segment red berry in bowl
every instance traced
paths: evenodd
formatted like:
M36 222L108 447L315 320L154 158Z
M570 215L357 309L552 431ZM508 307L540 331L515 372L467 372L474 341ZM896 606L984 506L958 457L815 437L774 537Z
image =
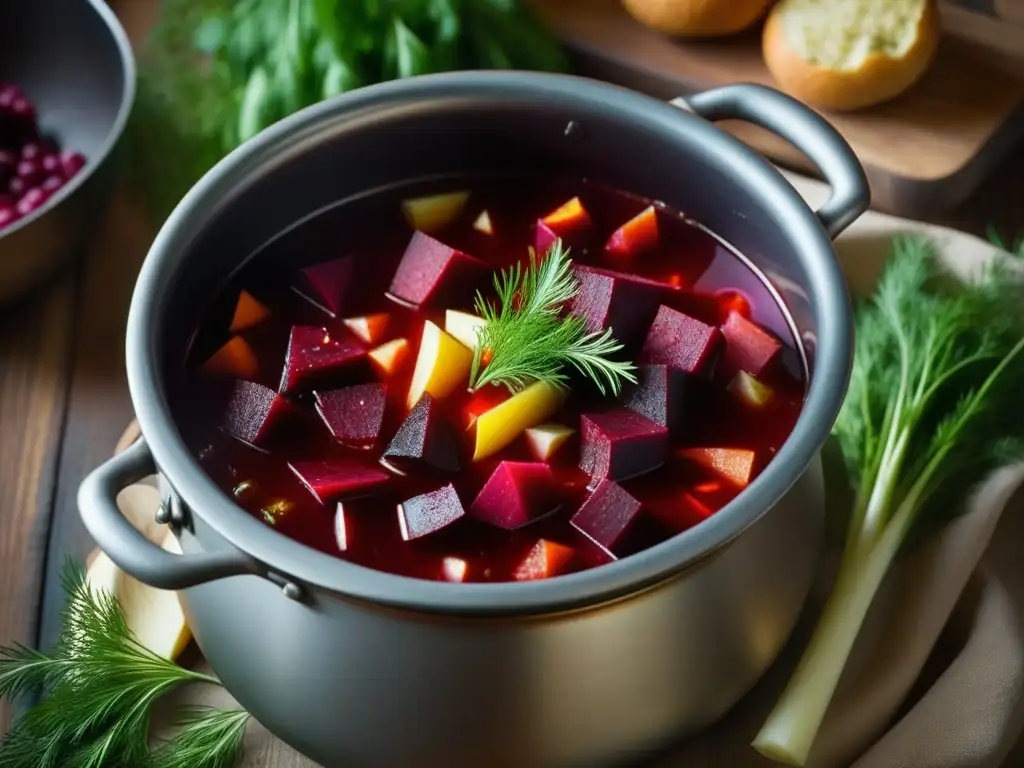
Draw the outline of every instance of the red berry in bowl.
M35 186L43 179L43 172L39 163L34 160L23 160L17 165L17 174L25 183L27 187Z
M76 152L65 150L60 156L65 178L69 180L85 166L86 160L84 156Z
M20 217L15 207L11 206L0 207L0 230L2 230L19 219Z
M22 95L18 87L12 84L0 84L0 110L8 110L17 98L21 98Z
M22 160L31 161L39 160L43 155L43 148L41 144L37 142L29 142L22 146L20 154Z
M63 174L63 168L59 154L45 154L40 161L40 165L45 175Z
M25 192L16 205L16 211L21 216L26 216L36 210L44 204L48 198L48 193L37 187L33 187Z
M51 195L62 187L65 183L62 176L54 174L47 177L42 183L40 187L48 196Z
M28 188L23 179L17 176L13 176L8 183L7 190L9 195L17 200L20 199L27 189Z
M23 97L19 97L14 99L10 106L10 110L11 114L26 120L30 119L34 122L36 114L32 103L27 99Z

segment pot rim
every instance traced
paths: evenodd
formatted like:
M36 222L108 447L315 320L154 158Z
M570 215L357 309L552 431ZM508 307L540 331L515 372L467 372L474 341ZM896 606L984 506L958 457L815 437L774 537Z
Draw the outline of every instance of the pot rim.
M797 192L768 161L711 123L652 97L609 84L575 76L517 72L458 72L423 76L371 86L304 109L269 128L225 157L190 190L161 228L142 267L132 299L126 335L126 357L129 388L143 436L150 447L157 467L188 508L227 541L287 578L364 601L417 611L452 614L539 613L589 605L625 595L664 581L721 548L766 514L806 470L825 443L843 400L852 366L852 314L845 280L824 227ZM155 331L163 293L177 271L176 256L189 245L254 168L274 157L281 158L316 127L349 111L441 98L465 97L498 91L547 102L595 105L656 127L664 133L691 133L691 139L725 160L761 196L770 196L775 216L784 222L794 248L803 258L818 324L815 361L804 405L794 429L766 469L736 499L694 527L644 551L599 567L542 581L483 584L456 584L415 579L372 569L315 550L270 529L236 504L210 479L185 444L171 416L160 368Z

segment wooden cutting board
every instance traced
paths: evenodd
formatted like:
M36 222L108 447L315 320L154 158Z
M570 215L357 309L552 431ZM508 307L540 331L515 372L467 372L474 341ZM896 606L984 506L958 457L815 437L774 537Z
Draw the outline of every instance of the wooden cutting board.
M875 208L903 216L921 217L952 206L964 200L1024 135L1024 78L999 69L975 47L947 38L932 69L915 88L890 103L856 113L825 114L851 144L867 169ZM623 10L618 0L532 0L575 57L582 74L614 82L666 99L731 82L774 83L761 58L759 30L721 40L680 42L643 27ZM789 144L763 130L741 123L721 124L780 164L805 172L814 171L807 161ZM1024 49L1024 29L1018 39Z

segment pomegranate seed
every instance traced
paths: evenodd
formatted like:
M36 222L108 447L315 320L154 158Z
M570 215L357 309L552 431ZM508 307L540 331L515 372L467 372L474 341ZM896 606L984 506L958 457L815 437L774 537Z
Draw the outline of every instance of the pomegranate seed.
M25 183L29 187L34 186L41 180L43 173L39 163L31 160L22 160L17 167L17 174Z
M86 163L85 157L76 152L68 150L61 153L60 157L64 172L65 179L69 179L79 172L83 168Z
M10 106L10 110L13 115L24 118L35 118L35 112L34 108L29 100L23 97L19 97L14 99Z
M13 207L0 207L0 230L15 222L19 217L17 210Z
M22 96L20 90L14 84L0 84L0 108L5 110L10 108L14 101Z
M40 158L43 154L43 149L41 144L36 142L30 142L23 145L21 149L21 160L34 161Z
M16 205L16 211L21 216L26 216L36 210L44 204L48 198L48 194L38 187L33 187L25 192Z
M8 183L8 193L17 200L21 198L27 189L27 185L25 184L24 180L17 176L12 177Z
M56 175L49 175L39 187L50 196L64 185L64 180L62 176Z
M59 155L55 154L45 154L40 161L40 165L44 173L48 175L59 174L64 173ZM23 159L29 159L24 157L24 149L23 151Z

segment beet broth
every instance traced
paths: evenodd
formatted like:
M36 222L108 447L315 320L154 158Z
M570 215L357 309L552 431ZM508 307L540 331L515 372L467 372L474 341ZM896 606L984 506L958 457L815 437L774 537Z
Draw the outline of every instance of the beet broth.
M317 214L270 242L239 271L204 316L172 400L177 422L208 475L238 504L285 535L324 552L379 570L426 579L481 582L548 577L593 567L644 549L699 523L734 498L769 462L795 425L805 394L804 368L785 313L756 272L713 235L675 211L581 179L492 178L437 181L373 193ZM522 260L550 234L564 238L575 266L598 268L576 273L585 287L595 279L588 317L611 294L605 320L629 333L624 357L637 363L641 386L627 385L619 398L602 397L591 383L573 375L565 398L541 428L474 462L476 419L511 397L507 388L487 386L471 394L464 379L449 395L408 399L421 348L439 343L427 320L445 330L448 310L471 312L477 285L491 299L492 272ZM420 248L416 263L401 262L415 235L402 201L460 189L470 193L452 221L429 227L430 248L455 248L470 259L449 258L439 274ZM387 293L405 272L400 291L429 303L420 308ZM442 333L440 348L463 360L456 341ZM659 284L631 284L622 271ZM303 350L286 370L290 344ZM545 461L537 457L554 444L561 445Z

